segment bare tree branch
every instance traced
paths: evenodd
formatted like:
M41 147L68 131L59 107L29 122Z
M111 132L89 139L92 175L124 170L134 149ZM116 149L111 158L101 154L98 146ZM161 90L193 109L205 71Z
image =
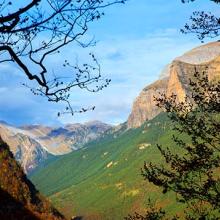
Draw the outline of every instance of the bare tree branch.
M9 62L13 62L17 64L29 80L37 82L38 88L31 88L31 86L25 84L34 94L47 97L48 101L54 102L58 102L62 101L68 103L66 108L72 115L75 111L71 107L69 100L71 88L76 87L87 90L91 92L96 92L102 89L108 85L110 80L105 80L101 78L101 71L100 66L94 55L91 54L92 60L95 66L86 64L81 69L79 65L73 66L67 61L65 61L64 67L72 68L69 77L70 81L66 81L67 77L62 75L51 79L52 73L46 63L48 56L59 54L62 48L74 42L83 47L92 45L92 41L86 44L80 39L85 35L88 30L88 24L101 18L104 14L102 9L115 4L124 3L128 0L111 0L107 1L103 0L33 0L28 3L16 3L9 0L3 0L0 4L0 63ZM95 88L90 85L96 83ZM28 66L34 66L30 69Z

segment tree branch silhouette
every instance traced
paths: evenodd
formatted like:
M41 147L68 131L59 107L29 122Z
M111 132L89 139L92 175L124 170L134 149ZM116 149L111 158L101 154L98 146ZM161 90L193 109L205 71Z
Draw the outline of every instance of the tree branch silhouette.
M110 1L99 0L33 0L28 3L16 3L15 1L3 0L0 4L0 63L11 62L16 63L29 80L37 83L37 87L32 88L25 84L35 95L47 97L48 101L55 102L66 102L68 111L64 111L72 114L76 113L69 102L70 92L71 88L76 87L87 90L91 92L96 92L109 85L110 80L106 80L102 79L100 66L94 55L91 55L94 66L85 63L82 68L79 65L73 66L66 60L63 66L68 68L73 67L67 81L67 76L51 76L58 75L51 71L46 62L49 56L59 54L61 49L74 42L83 47L87 47L93 44L94 40L87 43L82 41L82 37L88 32L88 24L101 18L104 14L101 10L112 5L124 3L128 0L108 0ZM95 89L90 87L92 83L101 84L95 85ZM84 112L83 108L80 112Z
M210 12L200 11L195 11L190 18L190 22L185 24L184 28L180 31L185 34L191 33L196 34L199 40L203 41L206 37L210 38L214 38L219 36L220 32L220 17L215 15L214 14ZM187 3L197 1L195 0L180 0L184 3ZM217 4L219 4L220 2L220 0L209 0Z

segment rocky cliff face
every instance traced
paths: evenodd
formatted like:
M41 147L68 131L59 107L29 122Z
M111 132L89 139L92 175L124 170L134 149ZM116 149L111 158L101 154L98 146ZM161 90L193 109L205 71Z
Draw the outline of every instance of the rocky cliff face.
M178 96L179 101L183 101L186 95L190 93L188 85L189 83L189 78L192 78L196 68L197 71L201 72L205 71L207 73L210 80L220 79L220 42L213 42L194 49L177 58L163 70L161 76L159 80L143 89L143 90L135 101L133 105L132 111L128 119L127 124L127 128L135 128L141 126L144 122L153 118L162 111L155 106L154 96L158 96L160 93L164 93L168 96L174 93Z
M102 135L106 131L111 128L111 126L101 122L94 121L89 123L83 124L70 124L63 127L53 128L40 125L33 125L23 126L19 128L11 126L4 122L0 122L0 135L4 141L8 144L16 159L22 166L25 172L28 173L34 169L50 155L61 155L65 154L82 147L86 143L90 141L94 140Z
M140 94L135 101L133 105L132 113L130 115L127 124L128 128L135 128L141 126L144 122L153 118L160 113L160 109L156 107L156 102L155 104L154 97L159 93L163 93L166 91L168 82L168 78L167 77L159 80L149 86L146 87Z

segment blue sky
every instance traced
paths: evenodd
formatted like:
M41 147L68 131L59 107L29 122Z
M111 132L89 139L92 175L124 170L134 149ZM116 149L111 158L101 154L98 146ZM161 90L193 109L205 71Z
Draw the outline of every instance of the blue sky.
M217 11L217 5L209 1L201 0L188 4L182 4L180 0L130 0L124 5L113 6L104 11L107 13L103 19L90 25L90 30L86 38L92 38L94 35L98 43L95 47L83 49L76 45L64 49L59 57L55 56L50 58L49 65L54 66L60 66L63 57L73 61L77 58L83 61L87 61L89 52L93 52L98 59L101 65L103 75L112 79L111 85L106 89L98 93L93 94L76 89L73 90L71 98L72 105L76 108L85 107L95 105L97 110L83 114L76 114L74 117L67 115L57 118L57 113L63 106L49 103L42 98L34 96L20 84L26 81L22 73L17 67L6 64L0 65L0 119L16 125L27 124L42 124L53 125L99 120L109 123L116 124L126 121L131 110L133 101L144 87L157 79L165 65L169 63L176 57L202 43L193 35L182 35L179 30L182 28L194 10Z

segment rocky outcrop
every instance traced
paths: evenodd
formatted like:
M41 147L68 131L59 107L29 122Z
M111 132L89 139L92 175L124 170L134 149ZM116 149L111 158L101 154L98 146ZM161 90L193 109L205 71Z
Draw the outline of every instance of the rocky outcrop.
M49 153L35 140L29 136L21 133L18 133L14 132L6 126L0 124L0 134L3 140L11 146L11 150L14 155L16 159L21 165L26 173L27 173L35 168L36 166L47 158Z
M168 78L164 78L157 81L149 86L146 87L140 94L138 98L134 101L132 112L129 117L127 123L128 128L135 128L141 126L144 122L153 118L160 113L160 109L156 106L155 100L154 102L154 97L158 95L158 93L163 93L166 91L168 82Z
M66 154L81 147L88 142L94 140L102 135L103 133L111 128L111 126L101 122L95 121L82 124L69 124L63 127L56 128L39 125L31 125L23 126L18 128L7 124L8 123L2 122L0 124L0 135L4 141L8 144L16 159L22 166L25 172L25 173L29 173L45 160L47 159L49 155L61 155Z
M220 42L213 42L194 49L186 53L182 56L177 58L163 70L161 76L159 80L143 89L143 90L135 101L133 105L132 111L128 119L127 124L127 128L135 128L141 126L144 122L153 118L161 112L155 105L154 97L159 95L159 93L163 93L169 96L173 94L176 94L179 101L183 101L186 95L190 93L189 83L189 79L192 78L195 71L201 72L205 72L208 76L210 80L215 80L220 78Z

